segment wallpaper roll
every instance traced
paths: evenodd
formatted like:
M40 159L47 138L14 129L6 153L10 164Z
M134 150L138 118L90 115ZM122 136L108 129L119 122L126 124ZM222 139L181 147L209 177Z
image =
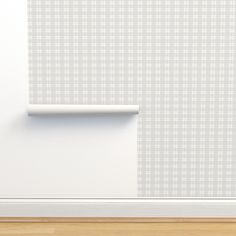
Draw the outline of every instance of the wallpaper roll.
M45 104L30 104L28 107L28 113L30 116L43 115L66 115L87 114L138 114L139 110L139 106L135 105L61 105L55 104L57 105Z
M236 0L65 0L28 0L29 18L29 46L30 104L37 104L134 105L140 105L138 132L138 187L139 197L174 198L236 198L235 130L236 90L236 70L235 66L236 52Z

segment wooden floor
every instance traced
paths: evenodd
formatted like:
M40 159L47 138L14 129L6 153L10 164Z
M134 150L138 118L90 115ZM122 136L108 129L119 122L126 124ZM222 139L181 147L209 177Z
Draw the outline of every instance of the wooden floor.
M189 223L184 223L178 222L180 223L0 223L0 236L15 236L51 236L55 235L60 236L139 236L143 235L148 236L236 236L236 223L195 223L187 222Z

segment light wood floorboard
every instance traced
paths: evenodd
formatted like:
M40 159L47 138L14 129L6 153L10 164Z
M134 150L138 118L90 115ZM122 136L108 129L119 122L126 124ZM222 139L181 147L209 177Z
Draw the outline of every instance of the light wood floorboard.
M236 236L236 223L198 223L189 222L185 223L180 222L174 223L169 223L164 223L0 223L0 236L55 236L53 235L60 236L109 236Z

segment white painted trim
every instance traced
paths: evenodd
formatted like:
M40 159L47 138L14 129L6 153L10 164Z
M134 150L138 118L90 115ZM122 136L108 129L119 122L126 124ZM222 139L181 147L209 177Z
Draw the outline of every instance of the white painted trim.
M43 115L58 115L77 114L138 114L139 112L139 106L137 105L83 105L55 104L29 104L28 107L28 115L30 116Z
M171 200L127 199L0 199L0 217L236 217L236 200Z

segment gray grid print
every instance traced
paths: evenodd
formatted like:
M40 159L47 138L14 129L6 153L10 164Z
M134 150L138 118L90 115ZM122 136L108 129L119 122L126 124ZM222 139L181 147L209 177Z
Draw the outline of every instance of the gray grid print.
M236 166L233 144L235 108L236 44L236 0L28 0L29 34L29 52L30 104L139 104L141 108L138 130L138 197L175 198L236 198L235 178Z

